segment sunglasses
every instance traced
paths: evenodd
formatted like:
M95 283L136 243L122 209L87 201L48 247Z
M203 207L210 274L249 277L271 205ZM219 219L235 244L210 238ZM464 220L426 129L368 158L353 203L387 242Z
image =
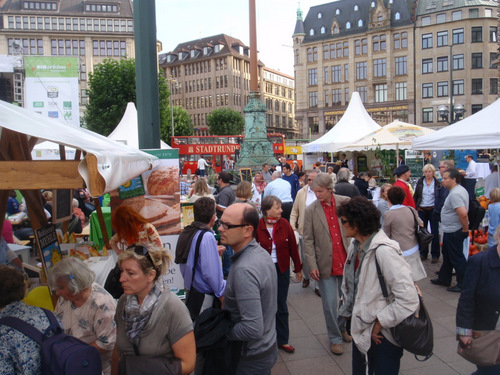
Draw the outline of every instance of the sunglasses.
M219 220L219 224L226 230L232 229L235 228L249 226L249 224L239 224L235 225L229 224Z
M153 267L154 268L156 268L154 263L151 257L147 248L141 245L137 245L133 244L126 249L127 250L133 250L134 253L138 255L140 255L146 257Z

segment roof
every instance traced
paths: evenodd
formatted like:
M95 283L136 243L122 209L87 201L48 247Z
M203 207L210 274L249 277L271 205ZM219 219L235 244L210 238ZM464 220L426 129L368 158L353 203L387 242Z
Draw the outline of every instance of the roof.
M452 9L462 8L466 7L489 6L497 8L498 4L497 1L489 0L419 0L417 8L417 16L421 16L426 14L430 14L439 12L443 12Z
M59 8L56 12L51 10L23 9L22 6L23 0L6 0L4 4L0 9L1 13L12 14L21 14L25 13L29 14L52 15L85 16L99 17L114 18L118 17L123 18L133 18L133 5L132 0L59 0L55 1L59 4ZM118 13L108 12L85 12L85 4L97 4L101 5L105 4L114 5L118 5Z
M380 1L386 9L390 8L391 16L390 26L394 27L412 24L412 16L411 12L413 0L408 0L409 4L404 0L373 0L342 0L334 2L311 7L304 22L304 27L306 35L303 41L305 43L321 40L330 39L333 37L364 33L368 32L368 26L370 22L370 14L374 4L376 7L379 1ZM335 20L340 27L338 34L333 34L332 30ZM358 20L363 20L363 26L358 26ZM352 28L346 29L347 22L350 22ZM321 33L321 27L325 27L325 33ZM314 35L310 35L310 29L314 29ZM398 12L400 17L397 21L395 17ZM358 10L354 10L356 5Z
M297 19L295 28L293 36L294 35L301 35L301 34L305 35L304 26L303 20L302 11L299 7L297 10Z

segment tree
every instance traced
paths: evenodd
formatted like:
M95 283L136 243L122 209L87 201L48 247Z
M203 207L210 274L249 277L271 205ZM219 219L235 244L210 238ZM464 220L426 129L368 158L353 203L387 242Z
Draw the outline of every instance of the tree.
M89 88L88 93L89 101L84 115L83 120L87 128L102 135L107 136L112 132L122 118L128 102L132 102L136 103L135 63L135 59L123 59L119 60L105 59L103 62L95 66L94 72L89 73ZM170 124L169 99L170 95L166 81L161 75L158 75L160 114L160 127L165 123Z
M178 106L173 106L174 120L174 134L177 136L188 136L193 135L193 124L190 116L188 112L182 107ZM160 131L161 133L161 139L165 142L170 145L171 143L171 117L170 106L166 110L166 114L169 120L162 123Z
M228 108L222 108L211 111L207 118L207 125L209 129L209 133L212 135L238 135L243 133L245 124L243 116L238 112L232 109Z

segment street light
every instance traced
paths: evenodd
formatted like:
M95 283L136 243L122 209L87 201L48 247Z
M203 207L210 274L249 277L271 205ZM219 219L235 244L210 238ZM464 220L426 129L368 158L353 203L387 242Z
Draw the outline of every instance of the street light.
M175 88L178 88L180 86L177 80L171 76L167 79L170 83L170 99L171 119L171 136L172 138L175 134L174 133L174 123L173 104L173 91L174 85L175 83Z
M459 120L460 120L460 118L464 116L466 110L462 104L456 104L454 107L452 104L452 110L450 118L449 119L450 111L448 107L449 106L441 105L437 108L437 113L443 121L447 121L450 125L451 124Z

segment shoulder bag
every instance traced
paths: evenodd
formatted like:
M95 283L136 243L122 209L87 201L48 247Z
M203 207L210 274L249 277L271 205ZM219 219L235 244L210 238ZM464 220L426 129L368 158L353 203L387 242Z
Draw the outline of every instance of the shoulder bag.
M479 366L484 366L486 367L500 364L500 330L495 330L491 331L473 331L472 344L467 348L459 339L457 353L468 361Z
M194 286L194 282L196 266L199 258L199 250L203 237L207 230L201 230L196 243L194 261L192 269L192 277L190 289L187 296L186 302L186 306L189 310L192 321L194 322L199 315L202 306L205 298L205 294L197 290Z
M415 229L415 233L419 247L420 251L428 247L428 245L432 242L434 235L428 231L425 227L418 224L416 212L415 212L409 207L408 207L412 213L413 217L414 217Z
M420 294L419 295L419 309L415 313L410 315L395 327L389 329L396 343L406 350L415 355L415 358L420 361L424 361L430 358L433 354L433 329L431 321ZM375 260L378 277L384 298L389 302L387 287L375 253ZM417 355L426 357L422 360L417 359Z
M182 368L180 359L176 358L170 358L163 356L144 356L139 354L138 349L134 344L135 355L131 354L122 354L119 361L118 370L119 375L149 375L153 374L172 375L182 375Z

